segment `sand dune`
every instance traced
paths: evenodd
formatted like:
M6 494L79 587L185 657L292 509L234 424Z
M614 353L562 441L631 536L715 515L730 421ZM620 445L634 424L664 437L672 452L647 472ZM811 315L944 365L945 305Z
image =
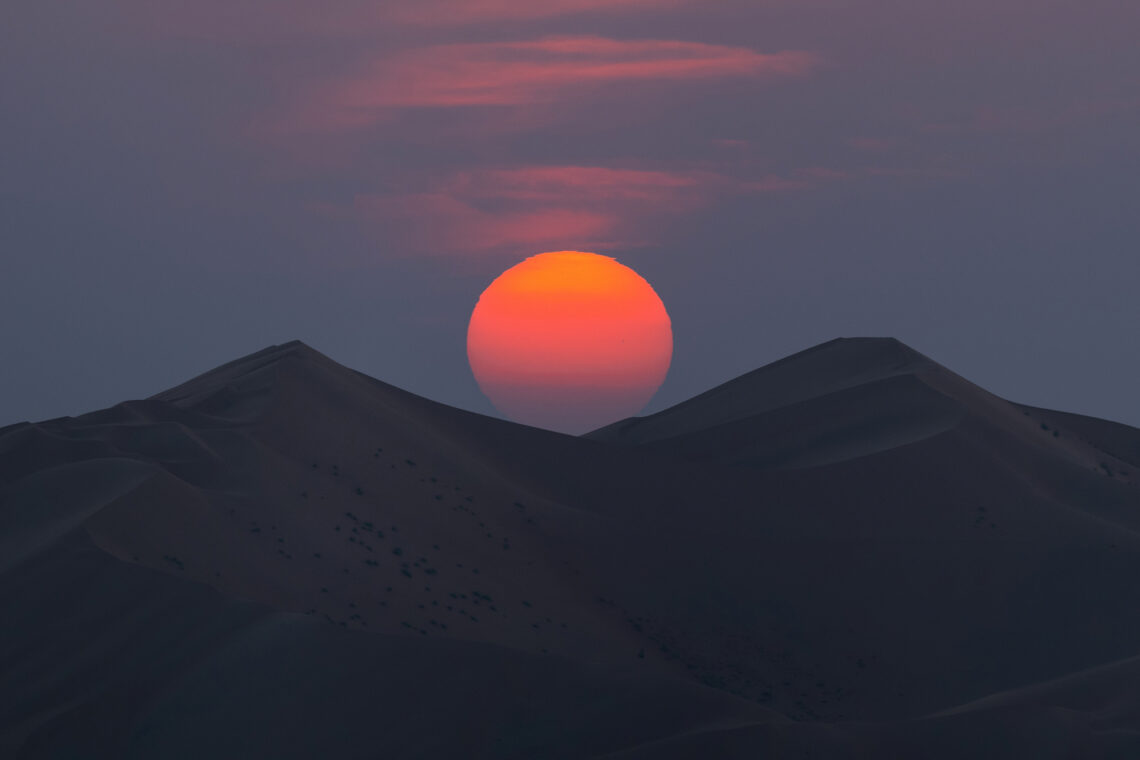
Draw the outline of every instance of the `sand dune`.
M744 375L652 416L621 421L589 435L594 438L641 444L706 429L876 381L937 367L928 359L895 339L844 339L840 338L803 351Z
M12 757L884 757L1135 757L1139 726L1132 660L1140 650L1140 492L1140 431L1113 423L1022 406L995 397L895 340L835 340L767 366L663 412L575 439L442 406L347 369L299 342L270 347L149 398L87 415L0 428L0 607L7 622L0 637L0 750Z

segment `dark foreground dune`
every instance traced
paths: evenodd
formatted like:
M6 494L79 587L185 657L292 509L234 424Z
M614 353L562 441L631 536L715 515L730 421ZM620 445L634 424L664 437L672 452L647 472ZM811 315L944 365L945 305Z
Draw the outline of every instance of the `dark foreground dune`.
M1125 425L1006 403L894 340L835 340L755 371L668 410L573 438L475 415L425 400L349 370L298 342L265 349L152 397L83 416L0 428L0 757L23 758L910 758L1137 758L1140 751L1140 432Z

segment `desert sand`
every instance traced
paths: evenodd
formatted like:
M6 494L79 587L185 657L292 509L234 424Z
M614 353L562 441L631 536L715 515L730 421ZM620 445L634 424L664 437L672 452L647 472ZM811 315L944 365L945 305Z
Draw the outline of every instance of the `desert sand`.
M362 375L297 342L266 348L156 395L82 416L0 427L0 756L16 758L885 758L1140 758L1140 430L1102 420L1028 407L998 398L894 339L839 339L768 365L655 415L625 420L582 437L564 436L447 407Z

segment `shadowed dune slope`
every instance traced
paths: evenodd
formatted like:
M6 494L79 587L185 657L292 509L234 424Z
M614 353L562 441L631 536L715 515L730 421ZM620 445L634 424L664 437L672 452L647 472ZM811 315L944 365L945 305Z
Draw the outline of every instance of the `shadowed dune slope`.
M86 415L0 428L0 718L0 751L11 757L757 757L963 756L1133 757L1140 724L1132 658L1140 655L1139 431L1123 425L1008 403L892 339L835 340L750 373L671 409L575 438L452 409L356 373L296 341L251 354L155 396Z
M743 419L784 407L827 396L846 389L937 368L929 359L894 339L847 339L839 338L787 357L728 382L668 409L644 418L632 418L618 422L587 435L592 438L640 444L671 438Z

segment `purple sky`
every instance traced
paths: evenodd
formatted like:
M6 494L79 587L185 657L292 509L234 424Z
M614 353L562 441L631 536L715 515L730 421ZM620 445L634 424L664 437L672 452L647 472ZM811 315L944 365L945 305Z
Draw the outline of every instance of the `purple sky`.
M507 267L533 253L567 248L604 252L635 268L655 286L672 315L676 341L673 369L649 410L658 409L794 351L837 336L893 335L1002 396L1140 425L1140 46L1140 4L1121 0L466 0L194 0L111 0L96 4L39 0L5 9L0 29L0 423L72 414L147 395L264 345L299 338L343 363L430 398L493 414L473 382L464 353L466 321L482 288Z

